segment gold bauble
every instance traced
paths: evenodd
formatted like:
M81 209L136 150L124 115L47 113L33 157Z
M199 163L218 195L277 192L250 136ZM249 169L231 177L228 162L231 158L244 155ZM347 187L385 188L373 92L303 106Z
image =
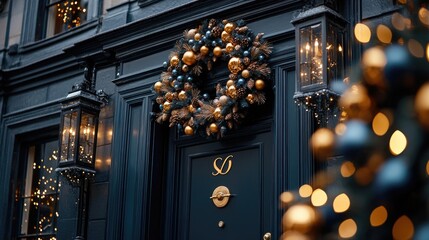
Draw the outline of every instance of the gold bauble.
M207 55L209 51L209 48L206 46L202 46L200 49L201 56L202 55Z
M213 115L216 120L217 120L221 118L222 116L221 112L221 108L218 107L214 110Z
M224 29L227 33L231 33L234 29L234 24L232 23L227 23L224 28Z
M182 71L184 72L188 72L189 68L189 66L185 64L182 66Z
M227 43L225 49L227 50L225 51L229 53L232 52L234 49L234 45L231 43Z
M213 52L214 56L218 57L222 55L222 49L218 46L216 46L213 50Z
M180 60L179 60L178 56L172 56L170 60L170 65L175 66L177 66Z
M429 130L429 83L425 83L427 84L422 85L420 89L418 91L415 98L415 109L417 117L418 120L423 127L427 130Z
M176 82L176 80L174 80L170 83L171 87L175 87L174 86Z
M167 100L168 101L172 101L173 99L173 94L171 92L167 92L165 95L165 97Z
M263 90L265 86L265 82L263 80L259 79L255 81L255 88L258 90Z
M231 40L231 36L228 32L224 31L221 33L221 40L224 42L229 42Z
M183 101L187 99L187 95L185 91L182 90L178 95L179 100Z
M189 31L188 29L187 35L187 39L193 39L197 31L196 29L190 29Z
M193 65L196 61L196 57L193 51L186 51L183 55L182 60L185 64L189 65Z
M320 216L318 212L311 206L300 203L292 206L287 210L283 216L282 222L284 231L295 231L301 233L310 233L316 230L320 223Z
M188 126L186 126L184 130L184 133L187 135L193 135L194 133L194 129L192 127Z
M188 107L188 111L192 113L195 111L195 107L194 109L193 105L189 105Z
M246 98L247 101L251 104L255 103L254 102L254 98L253 94L248 94Z
M167 102L164 102L163 107L164 111L169 111L171 107L171 103L169 101L165 101Z
M247 78L251 77L250 76L250 71L246 69L244 70L243 70L241 74L242 74L242 77Z
M335 144L335 136L333 132L329 129L327 128L319 128L318 130L314 132L312 136L311 135L310 143L313 153L317 159L322 160L326 159L327 157L332 156Z
M233 57L229 60L228 65L228 69L229 69L231 73L236 74L240 71L242 70L243 66L240 58L236 57Z
M234 80L229 79L226 84L227 88L228 88L233 85L234 85Z
M154 85L154 89L158 94L162 86L162 83L159 81L155 83Z
M194 37L195 40L197 41L201 40L201 34L200 33L196 33Z
M224 95L222 95L219 99L219 103L221 106L225 106L226 105L228 101L228 97Z
M228 87L228 91L227 91L229 96L232 98L236 98L237 97L237 93L236 89L234 85L232 85Z
M218 128L217 124L213 123L211 123L209 127L211 133L217 133L219 129Z
M368 122L372 120L372 116L371 112L372 112L371 100L368 95L366 88L360 84L353 85L344 92L339 101L339 105L346 113L349 119L358 119L363 120Z

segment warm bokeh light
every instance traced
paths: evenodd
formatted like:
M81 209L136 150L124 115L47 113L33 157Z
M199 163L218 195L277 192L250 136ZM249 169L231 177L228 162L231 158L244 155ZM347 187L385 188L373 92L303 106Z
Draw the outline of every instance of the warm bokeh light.
M345 161L341 166L341 167L340 171L342 176L346 178L351 176L355 173L356 169L353 163L349 161Z
M408 42L408 48L410 53L414 56L420 58L424 57L425 52L422 45L416 40L414 39L410 39Z
M371 99L369 98L367 89L361 84L354 84L344 92L339 101L339 105L347 114L350 119L358 119L366 121L370 121L372 119L371 114Z
M362 43L367 43L370 41L371 35L371 31L368 26L362 23L358 23L355 25L354 32L355 36L358 41Z
M401 31L405 29L407 25L410 20L406 18L405 18L400 14L396 12L392 15L391 23L396 29ZM411 24L410 22L409 24Z
M335 128L335 132L336 134L341 136L342 135L345 133L346 129L347 129L346 124L342 123L338 123L340 124L337 124Z
M313 191L313 189L310 185L306 184L302 185L299 189L299 195L304 198L310 197Z
M426 83L421 86L416 95L415 98L414 106L416 114L420 124L421 125L427 130L429 130L429 83Z
M283 217L283 225L284 231L296 231L302 233L307 233L313 230L318 222L320 218L315 210L310 206L303 204L296 204L298 205L291 206L285 213Z
M358 184L365 186L363 185L368 185L373 179L373 175L370 169L368 169L370 168L365 166L358 169L355 174L355 179Z
M280 201L284 204L290 204L295 198L293 193L286 191L288 192L283 192L280 196Z
M326 192L319 188L319 189L314 190L314 191L311 196L311 203L315 206L317 207L322 206L326 203L328 198Z
M426 172L429 176L429 160L426 164Z
M388 213L385 207L383 206L379 206L373 210L370 216L370 222L371 226L376 227L380 226L385 223L386 219L387 221Z
M382 136L388 131L389 127L389 120L387 116L384 113L380 112L378 113L377 113L373 120L372 125L373 130L376 135L381 136Z
M315 131L311 137L310 142L311 147L314 155L317 159L321 160L325 159L333 154L333 151L335 143L335 136L333 132L329 129L327 128L319 128L319 129Z
M426 46L426 58L429 62L429 42Z
M300 233L296 231L286 231L281 235L280 240L311 240L312 238L304 234Z
M357 230L357 226L356 222L352 219L347 219L340 224L338 231L340 237L343 238L350 238L354 236L356 234Z
M380 42L387 44L391 43L392 37L392 33L390 29L386 26L382 24L381 24L377 26L376 34L377 32L377 38L378 38Z
M429 11L425 8L423 7L419 9L418 15L419 19L424 25L429 26Z
M414 226L411 220L405 215L404 215L400 217L399 217L394 224L392 231L393 238L396 239L412 239L412 238L414 234Z
M379 47L374 47L367 49L364 53L362 57L362 62L365 67L372 67L381 68L385 67L385 66L387 62L386 56L383 49Z
M390 139L389 145L391 153L394 155L398 155L402 153L405 149L407 145L407 141L406 137L401 131L397 130L392 134L392 135Z
M340 213L344 212L348 210L350 206L350 200L348 196L344 193L342 193L335 198L333 202L333 208L336 213Z

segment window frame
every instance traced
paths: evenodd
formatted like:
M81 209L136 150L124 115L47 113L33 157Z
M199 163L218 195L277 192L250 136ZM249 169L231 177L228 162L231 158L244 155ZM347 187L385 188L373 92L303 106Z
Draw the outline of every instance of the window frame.
M89 23L96 22L102 13L103 0L94 0L88 1L87 13L87 17L84 23L79 26L70 29L50 36L46 36L47 32L48 18L49 11L46 11L48 5L51 6L64 0L56 0L52 3L49 4L50 0L26 0L24 7L24 17L21 36L21 45L30 45L34 43L44 42L49 39L57 38L60 36L68 35L71 32L75 32L75 30L84 28L84 26L93 25Z
M58 149L58 136L53 132L45 136L35 139L30 139L25 141L19 142L19 149L18 147L19 154L17 174L17 183L15 191L15 196L13 216L13 230L12 234L14 239L28 239L39 238L47 239L56 238L58 231L55 231L58 225L58 216L52 216L53 221L52 232L38 233L40 232L23 234L21 232L21 225L23 221L23 215L24 211L23 208L25 199L29 197L26 194L26 188L28 188L27 182L33 185L35 181L34 176L32 176L32 180L28 181L26 178L28 174L28 170L33 168L29 166L30 157L29 159L30 148L34 146L33 162L39 162L38 158L46 158L50 156L50 152L45 153L46 144L51 143L57 146L53 149ZM56 182L55 187L55 192L51 192L47 195L56 197L55 205L53 209L54 214L58 213L59 207L59 183L60 183L58 174L54 173ZM35 222L39 221L40 209L38 209L37 212L38 218ZM33 191L33 186L30 186L30 191ZM37 198L34 195L33 198ZM39 178L41 178L40 174Z

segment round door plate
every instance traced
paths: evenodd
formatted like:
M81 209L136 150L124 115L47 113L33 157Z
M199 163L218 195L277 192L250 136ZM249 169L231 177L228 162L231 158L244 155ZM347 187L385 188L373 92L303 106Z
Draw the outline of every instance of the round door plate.
M218 186L218 187L214 189L212 196L210 197L212 200L215 206L219 208L225 207L228 204L230 196L231 196L230 192L228 188L224 186Z

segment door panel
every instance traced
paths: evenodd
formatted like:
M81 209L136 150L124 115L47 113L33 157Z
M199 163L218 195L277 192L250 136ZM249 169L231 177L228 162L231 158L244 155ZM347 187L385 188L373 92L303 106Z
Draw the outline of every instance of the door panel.
M220 239L224 240L247 239L262 239L263 234L270 231L273 214L276 209L274 205L274 168L272 136L271 132L265 132L250 137L232 140L225 142L214 142L181 148L180 154L180 182L178 211L179 215L178 228L179 236L183 239L195 240L200 239ZM217 207L210 198L217 186L224 186L228 188L232 196L223 198L228 200L224 207Z

